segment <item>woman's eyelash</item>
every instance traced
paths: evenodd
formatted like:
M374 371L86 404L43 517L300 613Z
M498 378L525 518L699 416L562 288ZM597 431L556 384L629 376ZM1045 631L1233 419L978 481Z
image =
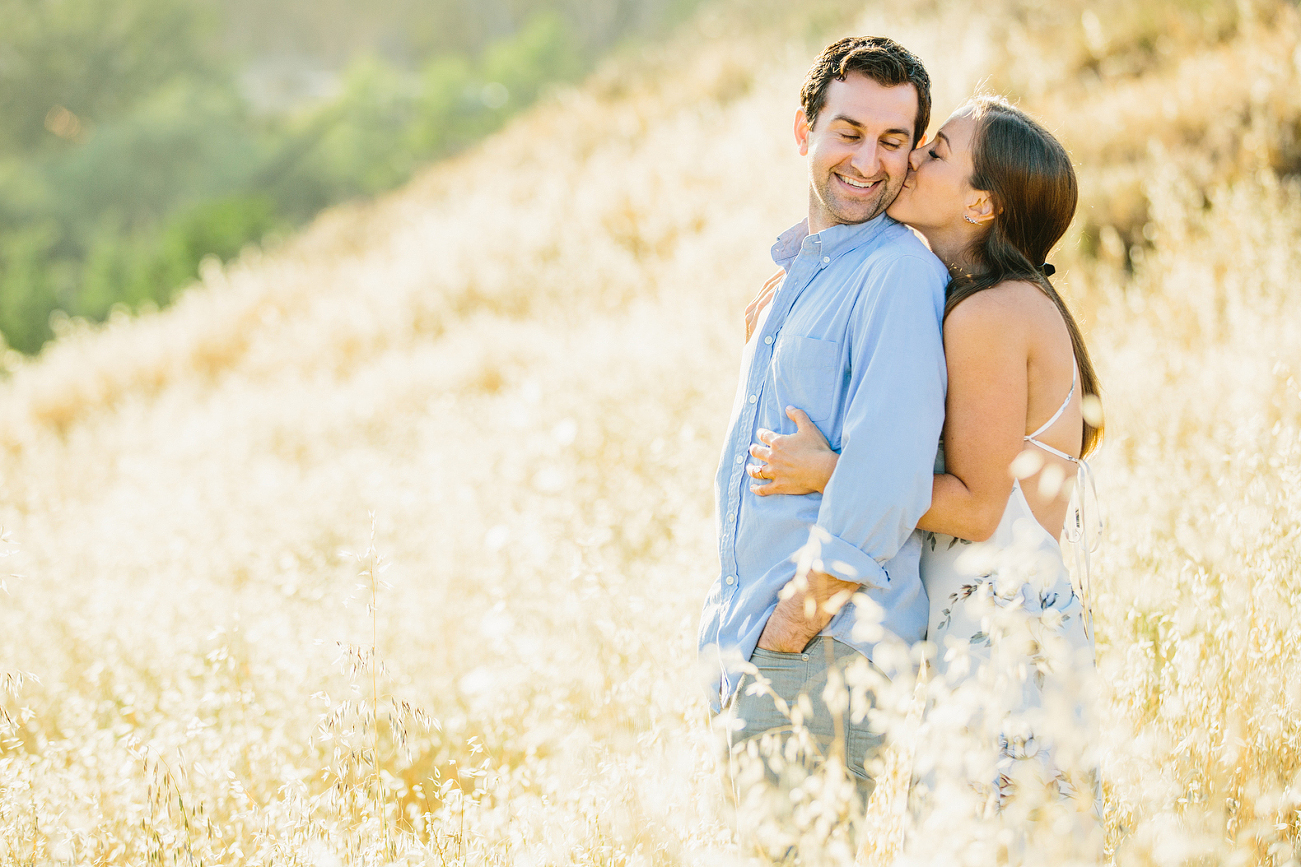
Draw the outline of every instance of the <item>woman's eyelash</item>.
M939 159L938 155L935 149L933 148L928 150L929 156L934 159Z

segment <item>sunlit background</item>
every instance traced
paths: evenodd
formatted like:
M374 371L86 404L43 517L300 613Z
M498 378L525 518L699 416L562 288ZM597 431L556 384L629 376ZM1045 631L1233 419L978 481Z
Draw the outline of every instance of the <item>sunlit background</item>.
M1054 257L1058 285L1081 318L1102 378L1109 433L1096 462L1107 529L1093 565L1108 858L1123 865L1291 865L1301 857L1301 320L1293 308L1301 257L1301 14L1292 0L790 2L725 0L387 0L371 3L220 0L0 0L0 527L0 864L717 864L741 862L694 662L696 620L715 567L711 481L742 344L741 309L771 272L768 245L805 211L805 173L789 132L802 75L825 42L853 31L890 34L923 57L935 81L936 124L978 87L1007 95L1044 121L1072 151L1083 189L1076 221ZM875 805L878 833L860 860L884 864L901 851L901 762ZM1055 865L1084 856L1061 834ZM828 863L853 857L805 840Z

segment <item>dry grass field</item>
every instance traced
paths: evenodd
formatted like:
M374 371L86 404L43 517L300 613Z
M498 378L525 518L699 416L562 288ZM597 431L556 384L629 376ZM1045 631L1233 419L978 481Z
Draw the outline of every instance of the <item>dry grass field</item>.
M823 41L847 29L893 35L928 61L940 120L978 85L1014 97L1058 132L1079 165L1084 201L1055 261L1060 286L1083 319L1103 381L1109 434L1095 462L1107 527L1092 569L1103 701L1107 857L1122 865L1297 865L1301 851L1301 318L1295 310L1301 255L1301 14L1289 0L1100 0L872 3L801 13L740 1L719 5L654 53L613 62L580 89L559 94L491 140L383 200L334 211L282 248L214 268L171 309L93 329L71 322L38 359L9 358L0 394L0 678L0 864L558 864L648 865L744 863L726 813L695 655L695 622L715 565L710 484L742 346L741 308L771 270L770 241L804 212L804 169L789 136L799 79ZM887 861L898 840L881 838L874 857Z

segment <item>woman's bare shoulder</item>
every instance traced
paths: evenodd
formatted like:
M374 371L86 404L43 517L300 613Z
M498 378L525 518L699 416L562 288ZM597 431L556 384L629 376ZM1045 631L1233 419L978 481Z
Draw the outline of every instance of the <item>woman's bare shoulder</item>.
M946 340L953 332L984 332L991 329L1009 333L1025 330L1034 331L1053 326L1060 316L1053 301L1034 283L1021 280L1008 280L974 294L963 300L949 313L945 323Z

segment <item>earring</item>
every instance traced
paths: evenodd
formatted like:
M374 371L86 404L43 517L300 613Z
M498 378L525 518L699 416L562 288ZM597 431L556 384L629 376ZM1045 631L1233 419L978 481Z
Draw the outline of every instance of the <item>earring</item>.
M968 215L964 215L964 219L968 222L974 225L978 225L978 222Z

